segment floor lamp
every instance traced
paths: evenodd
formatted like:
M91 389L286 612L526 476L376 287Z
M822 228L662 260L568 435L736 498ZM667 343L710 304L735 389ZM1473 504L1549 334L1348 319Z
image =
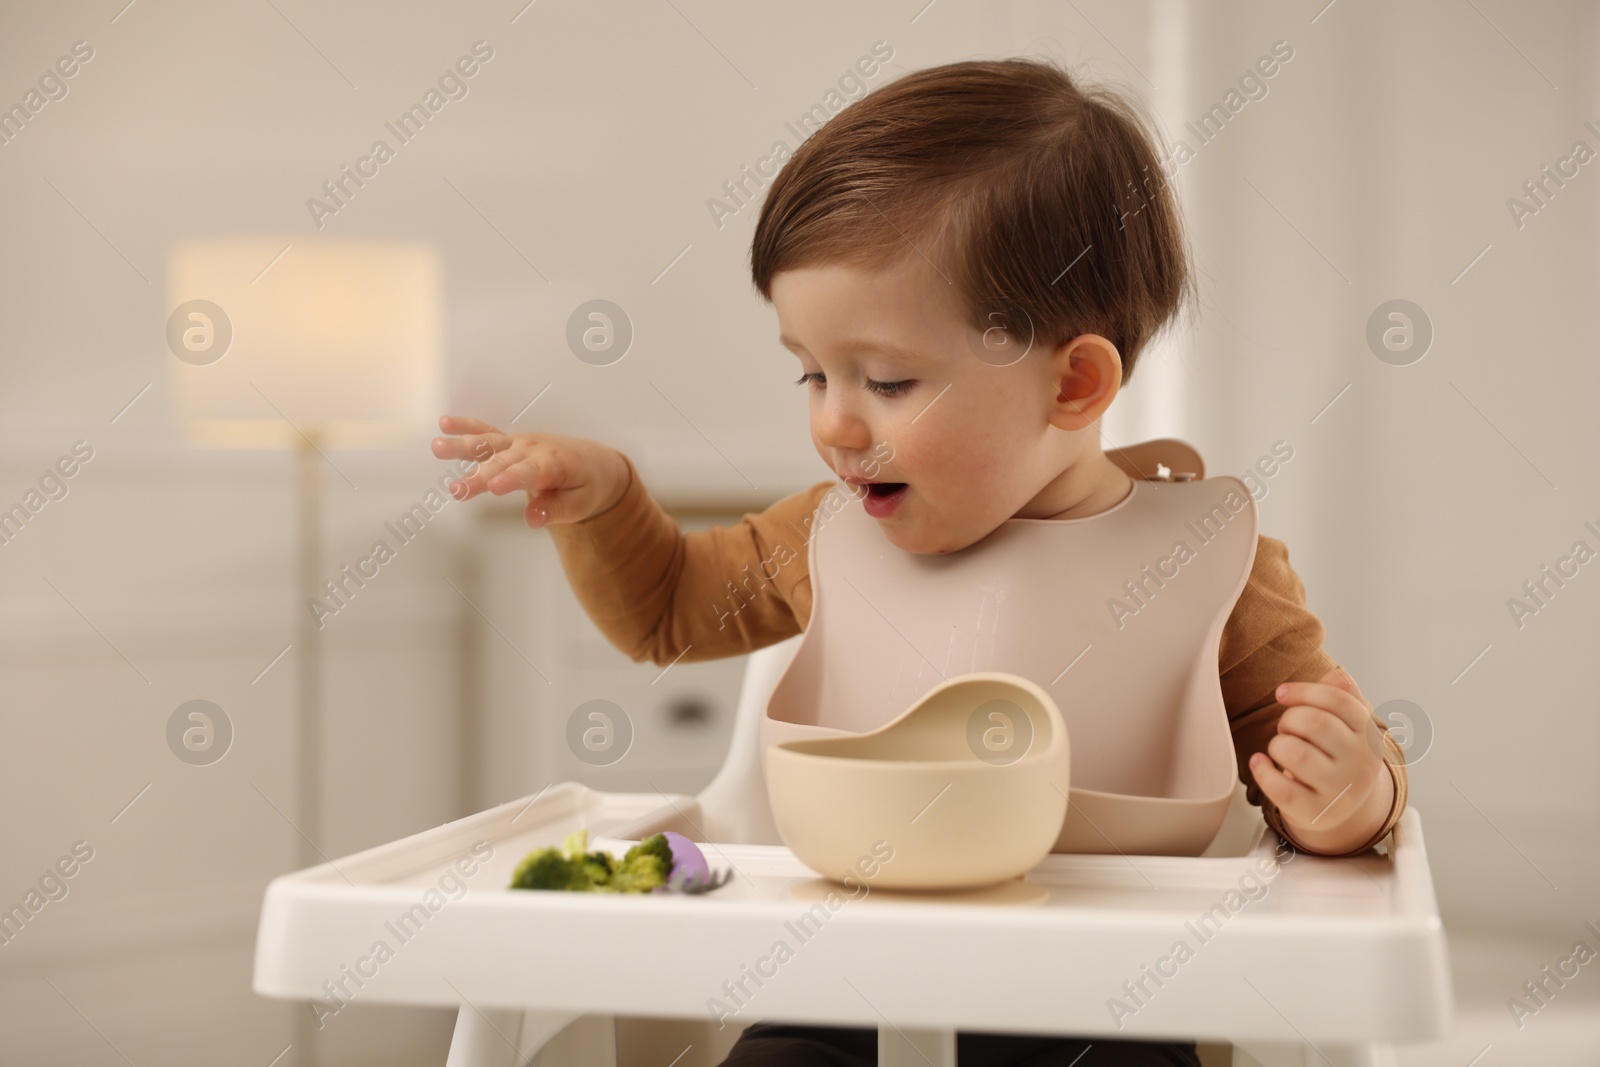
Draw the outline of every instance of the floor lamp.
M309 603L323 596L322 509L324 482L352 482L331 456L336 449L426 446L440 410L440 353L442 346L442 270L434 246L406 241L324 240L287 236L197 239L174 246L169 254L167 339L172 366L175 407L187 442L200 447L295 450L296 454L296 620L291 648L296 666L296 794L293 807L300 868L324 862L322 702L324 620L317 619ZM304 1019L297 1028L302 1064L310 1062L310 1034Z

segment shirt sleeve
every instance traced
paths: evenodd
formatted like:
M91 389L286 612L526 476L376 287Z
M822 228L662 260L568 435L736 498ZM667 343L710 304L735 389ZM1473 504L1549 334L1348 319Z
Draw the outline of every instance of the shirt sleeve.
M760 513L744 513L739 523L685 533L645 488L632 461L624 454L630 481L615 505L583 522L547 526L575 596L603 635L633 661L662 665L715 659L747 653L800 633L809 617L810 595L807 551L812 521L821 497L834 483L823 481L783 499Z
M1290 566L1284 542L1261 534L1250 577L1224 629L1219 650L1219 667L1224 704L1227 708L1241 781L1246 785L1246 801L1260 808L1267 826L1307 852L1284 826L1278 807L1261 791L1247 763L1251 755L1266 749L1286 708L1273 697L1277 685L1287 681L1316 681L1337 664L1322 647L1324 629L1319 619L1306 608L1304 584ZM1387 819L1366 842L1340 855L1356 854L1372 847L1391 831L1405 810L1407 782L1404 754L1383 720L1373 716L1382 738L1385 763L1394 781L1394 801Z

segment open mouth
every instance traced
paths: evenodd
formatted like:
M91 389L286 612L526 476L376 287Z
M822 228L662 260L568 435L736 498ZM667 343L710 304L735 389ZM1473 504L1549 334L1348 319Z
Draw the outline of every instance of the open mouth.
M869 494L878 497L887 497L906 487L906 483L882 482L874 482L865 484Z

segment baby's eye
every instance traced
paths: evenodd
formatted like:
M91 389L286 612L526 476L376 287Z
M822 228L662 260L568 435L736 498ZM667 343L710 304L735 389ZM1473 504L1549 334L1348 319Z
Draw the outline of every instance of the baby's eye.
M906 380L883 383L869 380L868 385L871 390L887 397L899 396L911 387L913 380Z
M914 384L914 380L905 380L894 382L879 382L869 379L867 385L870 390L883 396L892 397L901 395ZM810 382L818 387L825 386L825 376L819 372L803 374L794 384L798 385Z

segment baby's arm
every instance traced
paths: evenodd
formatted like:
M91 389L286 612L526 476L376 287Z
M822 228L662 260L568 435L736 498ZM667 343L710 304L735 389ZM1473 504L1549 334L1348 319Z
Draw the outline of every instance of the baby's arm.
M679 660L690 662L745 654L801 632L805 620L795 614L799 595L809 604L807 541L810 519L830 483L821 483L785 498L760 513L746 513L738 524L685 532L645 489L632 462L624 455L629 482L615 506L585 521L549 529L574 592L599 629L631 659L664 665Z
M594 441L551 434L504 434L480 420L444 417L439 425L450 437L435 439L434 454L442 458L471 456L484 462L460 482L459 500L487 491L499 495L523 490L529 494L524 516L531 527L548 528L576 597L606 638L636 662L647 659L659 665L724 657L750 652L801 632L810 605L807 549L811 520L830 482L820 482L757 513L746 513L739 524L685 533L646 491L629 457Z
M1305 851L1329 855L1348 855L1366 850L1386 835L1403 814L1408 788L1403 752L1354 686L1336 685L1328 673L1338 667L1322 647L1324 626L1305 606L1304 586L1290 567L1284 543L1262 535L1250 578L1225 628L1219 656L1224 701L1228 711L1240 773L1249 803L1260 806L1267 825ZM1271 757L1258 771L1249 761L1259 752ZM1291 765L1299 764L1304 774L1296 775ZM1280 694L1278 686L1295 682Z

